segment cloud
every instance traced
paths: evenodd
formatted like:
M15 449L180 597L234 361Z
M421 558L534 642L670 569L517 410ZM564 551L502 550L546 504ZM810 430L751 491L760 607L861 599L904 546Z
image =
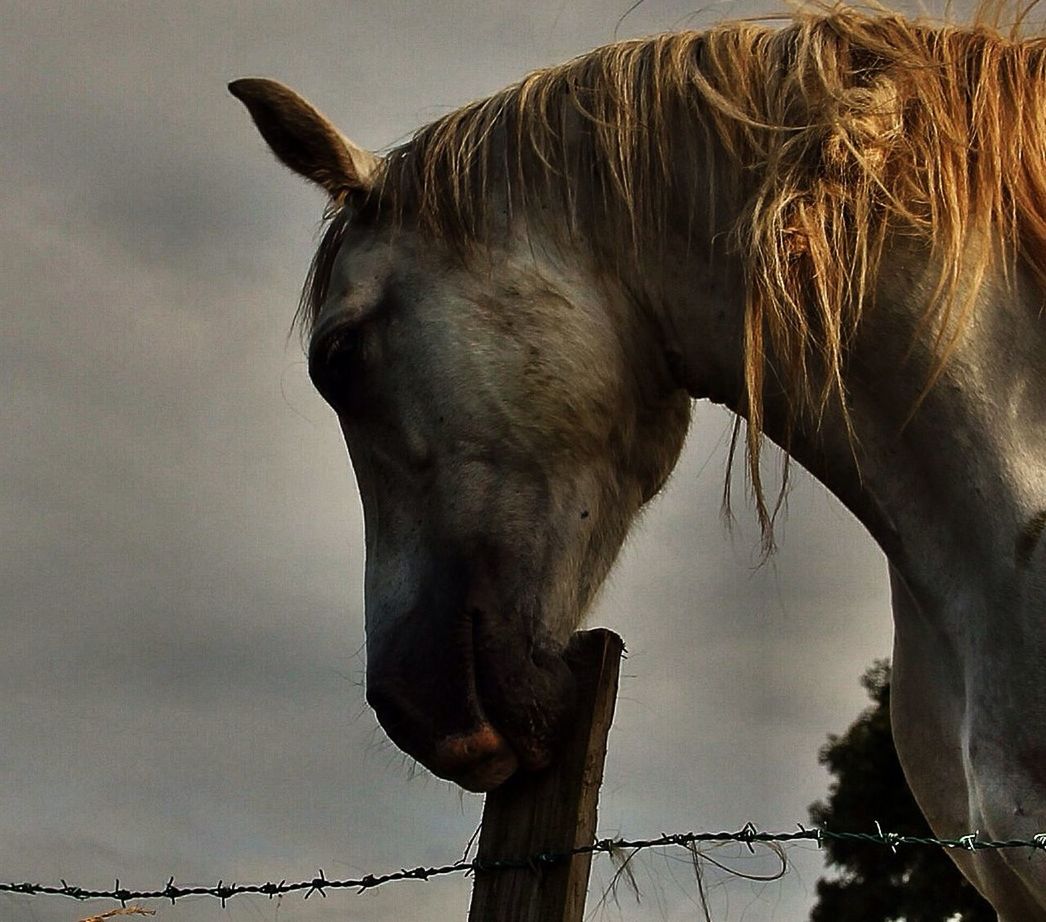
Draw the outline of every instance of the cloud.
M322 206L321 197L276 165L224 84L244 74L272 74L304 90L359 142L376 147L395 142L428 117L613 36L618 14L602 4L379 4L26 6L6 24L0 47L5 113L0 251L5 252L0 360L4 554L0 556L4 634L0 705L4 734L0 858L5 876L161 886L172 873L184 882L361 873L454 859L478 822L479 800L419 774L383 741L362 695L362 523L353 480L334 420L310 388L288 328ZM871 657L888 652L889 628L882 557L849 518L800 476L775 561L755 570L757 536L745 512L731 540L719 519L724 417L703 409L669 492L645 517L591 620L618 628L630 646L609 760L599 829L639 834L673 828L802 821L806 805L824 790L816 748L864 705L857 678ZM434 919L463 915L469 885L457 879L277 905L249 898L158 907L163 919ZM605 914L637 921L693 917L694 884L666 858L642 857L648 902ZM800 919L820 860L814 854L797 876L759 892L725 882L717 897L760 918ZM0 912L41 922L69 922L92 908L8 896ZM622 35L685 21L691 7L644 5L624 20Z

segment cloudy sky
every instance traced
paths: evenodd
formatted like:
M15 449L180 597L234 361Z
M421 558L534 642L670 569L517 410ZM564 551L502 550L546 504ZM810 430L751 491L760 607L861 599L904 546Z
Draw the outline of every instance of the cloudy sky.
M290 321L323 208L320 194L277 166L225 84L232 77L267 74L298 88L360 143L377 149L403 139L415 127L526 72L613 39L748 14L753 6L648 1L620 22L630 3L588 0L292 3L51 3L0 4L0 199L1 508L0 878L138 888L180 884L352 875L457 859L478 822L483 800L416 771L387 743L363 701L362 520L355 485L334 417L311 391ZM743 502L731 533L719 514L728 419L702 405L672 485L638 527L590 623L619 630L628 646L599 819L600 835L729 828L793 829L829 782L815 757L828 732L843 730L866 703L857 679L874 658L889 655L891 632L883 557L843 508L807 476L796 476L779 554L759 569L757 533ZM207 898L156 906L159 920L448 920L465 918L471 884L456 877L308 900L238 897L224 910ZM681 854L644 854L633 864L643 900L599 901L611 864L596 860L591 918L640 922L695 919L697 890ZM716 920L803 922L822 866L815 850L793 848L791 872L779 883L759 885L710 873ZM111 905L0 896L0 919L71 922Z

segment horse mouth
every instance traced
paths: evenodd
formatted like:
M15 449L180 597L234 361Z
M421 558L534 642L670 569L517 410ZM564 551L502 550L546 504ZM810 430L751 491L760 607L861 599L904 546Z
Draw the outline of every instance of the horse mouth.
M413 661L410 682L384 673L368 681L368 699L387 734L396 745L436 775L480 794L500 786L518 771L538 771L551 764L573 716L574 679L561 650L534 637L521 618L498 617L487 607L469 605L460 619L453 641L433 649L400 651L400 663Z

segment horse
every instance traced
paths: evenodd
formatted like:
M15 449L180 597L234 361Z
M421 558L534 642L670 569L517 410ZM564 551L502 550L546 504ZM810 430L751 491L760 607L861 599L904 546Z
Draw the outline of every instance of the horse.
M570 720L572 681L563 650L595 598L636 515L667 480L687 435L692 400L709 399L730 408L767 554L782 496L769 494L760 475L760 445L768 437L817 477L863 523L888 558L894 623L892 717L897 750L917 801L937 835L1029 839L1046 830L1046 332L1046 42L991 25L949 26L841 6L795 12L782 23L744 21L607 45L439 118L384 155L360 149L295 92L272 80L251 77L230 83L278 160L328 193L328 223L309 271L297 317L307 343L310 378L337 414L358 480L365 520L367 699L392 741L437 775L472 791L491 791L515 773L548 765ZM1034 852L952 850L958 866L1006 922L1046 921L1046 862Z

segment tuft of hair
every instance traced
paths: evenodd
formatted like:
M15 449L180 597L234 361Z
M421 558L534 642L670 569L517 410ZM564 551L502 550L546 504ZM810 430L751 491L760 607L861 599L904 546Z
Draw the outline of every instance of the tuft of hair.
M1016 10L1008 35L997 27L1008 6L995 0L964 28L840 5L798 10L781 26L746 20L608 45L558 66L532 73L515 85L430 123L384 159L373 194L385 210L465 251L485 240L495 204L582 240L596 252L635 262L656 258L682 201L701 208L729 206L733 219L729 238L746 271L742 416L747 423L747 468L765 541L771 541L773 512L764 495L759 465L765 391L769 383L787 394L794 422L801 417L817 422L833 402L846 415L845 358L870 296L888 235L899 234L922 241L939 274L926 322L932 326L939 363L928 390L961 333L974 297L958 297L961 276L979 283L999 256L1009 269L1021 259L1046 286L1046 39L1019 37L1018 30L1030 7ZM304 326L314 318L325 296L331 265L353 211L351 205L335 214L311 269L299 315ZM737 178L733 189L718 189L710 180L725 168ZM680 159L703 165L704 176L680 168ZM971 236L992 242L991 247L967 248Z

